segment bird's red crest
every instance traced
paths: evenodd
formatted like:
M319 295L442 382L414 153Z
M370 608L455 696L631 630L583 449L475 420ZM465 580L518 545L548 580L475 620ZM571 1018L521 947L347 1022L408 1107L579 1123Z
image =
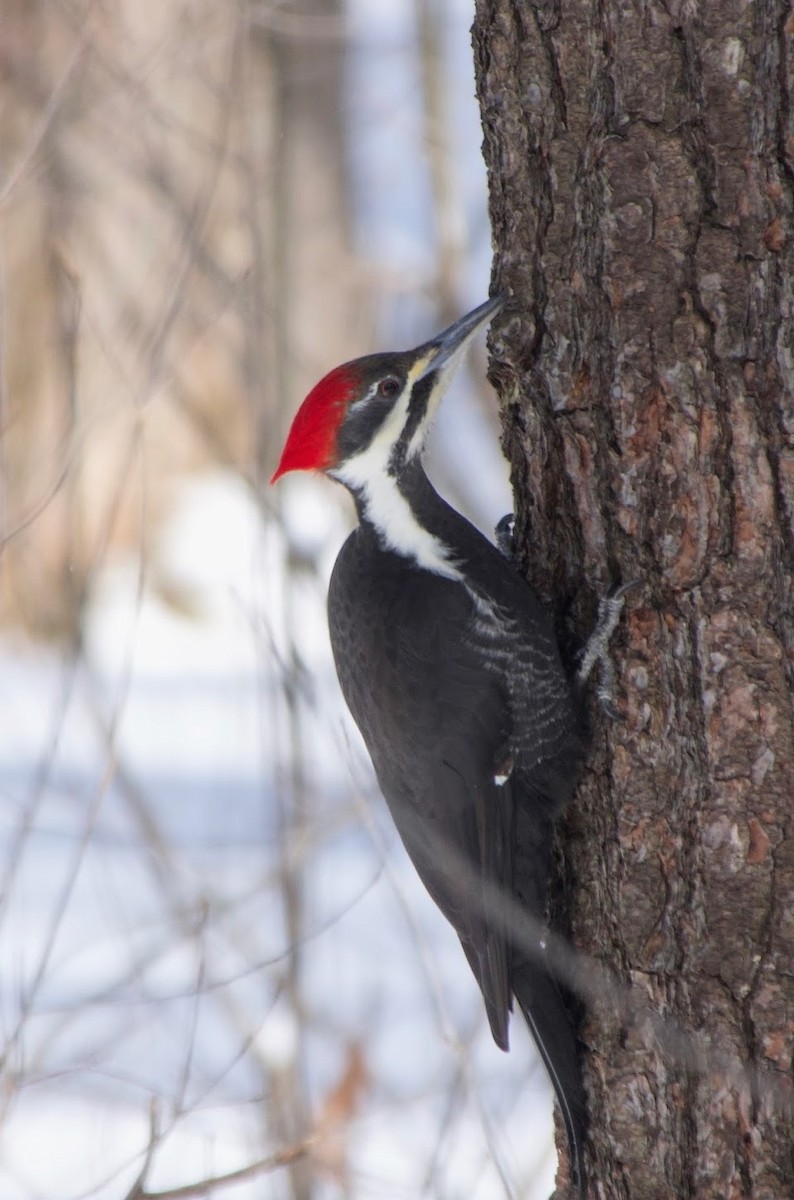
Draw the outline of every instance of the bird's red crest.
M288 472L295 470L324 470L332 464L337 433L358 380L350 363L336 368L319 381L306 397L295 416L282 452L278 466L270 480L271 484Z

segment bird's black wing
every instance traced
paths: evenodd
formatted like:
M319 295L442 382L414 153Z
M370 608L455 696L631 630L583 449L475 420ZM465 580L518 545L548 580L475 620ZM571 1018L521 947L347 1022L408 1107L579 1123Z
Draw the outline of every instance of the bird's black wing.
M534 777L544 780L539 790L525 769L512 769L506 751L514 735L510 696L498 669L488 669L475 616L476 605L462 584L412 568L405 560L381 551L358 530L342 548L329 588L329 625L340 685L372 758L378 780L404 844L426 888L456 930L483 995L494 1040L506 1050L511 996L516 995L541 1053L564 1114L579 1188L583 1186L584 1101L579 1073L577 1043L564 996L545 962L539 929L530 924L515 937L516 915L526 914L539 923L543 918L553 830L547 785L542 770ZM532 743L540 766L545 736L538 730ZM507 896L512 904L500 913L499 896ZM518 665L532 674L532 655Z
M495 776L508 773L504 759L511 730L509 700L497 675L486 670L473 638L474 604L462 584L418 570L386 553L373 570L365 554L359 562L355 533L343 549L329 590L329 621L338 674L345 698L368 747L380 785L407 850L428 891L455 928L482 991L495 1041L506 1048L510 993L510 965L505 921L498 913L498 894L512 891L514 795L510 783L496 784Z

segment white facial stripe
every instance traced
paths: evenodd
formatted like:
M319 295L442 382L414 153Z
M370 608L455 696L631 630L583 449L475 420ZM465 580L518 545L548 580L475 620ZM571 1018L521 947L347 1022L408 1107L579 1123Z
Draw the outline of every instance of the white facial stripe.
M465 341L447 361L439 373L437 381L429 400L427 410L422 421L412 437L407 449L406 459L411 459L421 450L428 432L432 424L441 401L446 392L450 382L467 350L469 344ZM411 382L415 380L416 376L421 374L427 362L425 360L414 368L411 374Z
M388 465L395 438L393 430L396 423L401 428L407 412L407 395L396 407L401 410L402 420L393 421L394 413L390 414L383 428L379 430L366 450L333 469L330 473L341 482L354 489L362 498L368 518L377 530L385 546L404 556L415 560L420 567L451 579L459 580L461 576L446 546L418 523L406 499L399 490L395 478L388 473Z
M357 408L365 406L376 396L381 380L375 380L370 386L366 394L355 402L355 407Z
M395 479L389 472L392 451L406 423L413 384L428 364L425 359L414 364L401 397L390 412L366 449L333 469L330 473L341 482L354 489L362 498L368 518L377 530L384 545L396 552L415 561L420 567L447 578L460 580L462 576L447 546L418 523L408 502L399 490ZM425 416L410 441L406 455L411 458L421 449L439 402L455 369L459 355L455 355L444 367ZM366 403L377 390L377 381L360 403Z

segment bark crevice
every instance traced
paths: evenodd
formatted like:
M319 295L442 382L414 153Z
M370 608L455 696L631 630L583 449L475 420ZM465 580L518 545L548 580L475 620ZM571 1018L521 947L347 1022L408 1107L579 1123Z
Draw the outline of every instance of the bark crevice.
M510 0L478 0L474 39L495 244L494 278L514 295L501 329L491 377L504 400L504 442L513 470L523 566L538 591L585 630L597 590L610 578L639 578L617 646L626 721L614 727L595 716L597 748L561 833L573 933L581 948L610 965L632 990L623 1015L607 1003L584 1023L594 1171L601 1197L781 1200L792 1193L792 1131L786 1110L794 1012L794 851L790 811L794 785L794 615L791 600L794 524L794 140L790 82L794 68L794 23L777 0L726 0L719 10L644 0L629 11L616 0L566 0L521 11Z

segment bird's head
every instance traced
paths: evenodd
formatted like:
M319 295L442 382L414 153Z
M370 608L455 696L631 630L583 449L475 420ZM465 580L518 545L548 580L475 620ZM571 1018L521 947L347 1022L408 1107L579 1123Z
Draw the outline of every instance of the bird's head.
M455 370L474 336L506 302L500 295L473 310L436 337L413 350L370 355L341 365L325 376L306 397L294 419L271 484L291 470L313 470L325 472L356 490L376 471L385 471L397 477L408 462L421 450L440 401Z

